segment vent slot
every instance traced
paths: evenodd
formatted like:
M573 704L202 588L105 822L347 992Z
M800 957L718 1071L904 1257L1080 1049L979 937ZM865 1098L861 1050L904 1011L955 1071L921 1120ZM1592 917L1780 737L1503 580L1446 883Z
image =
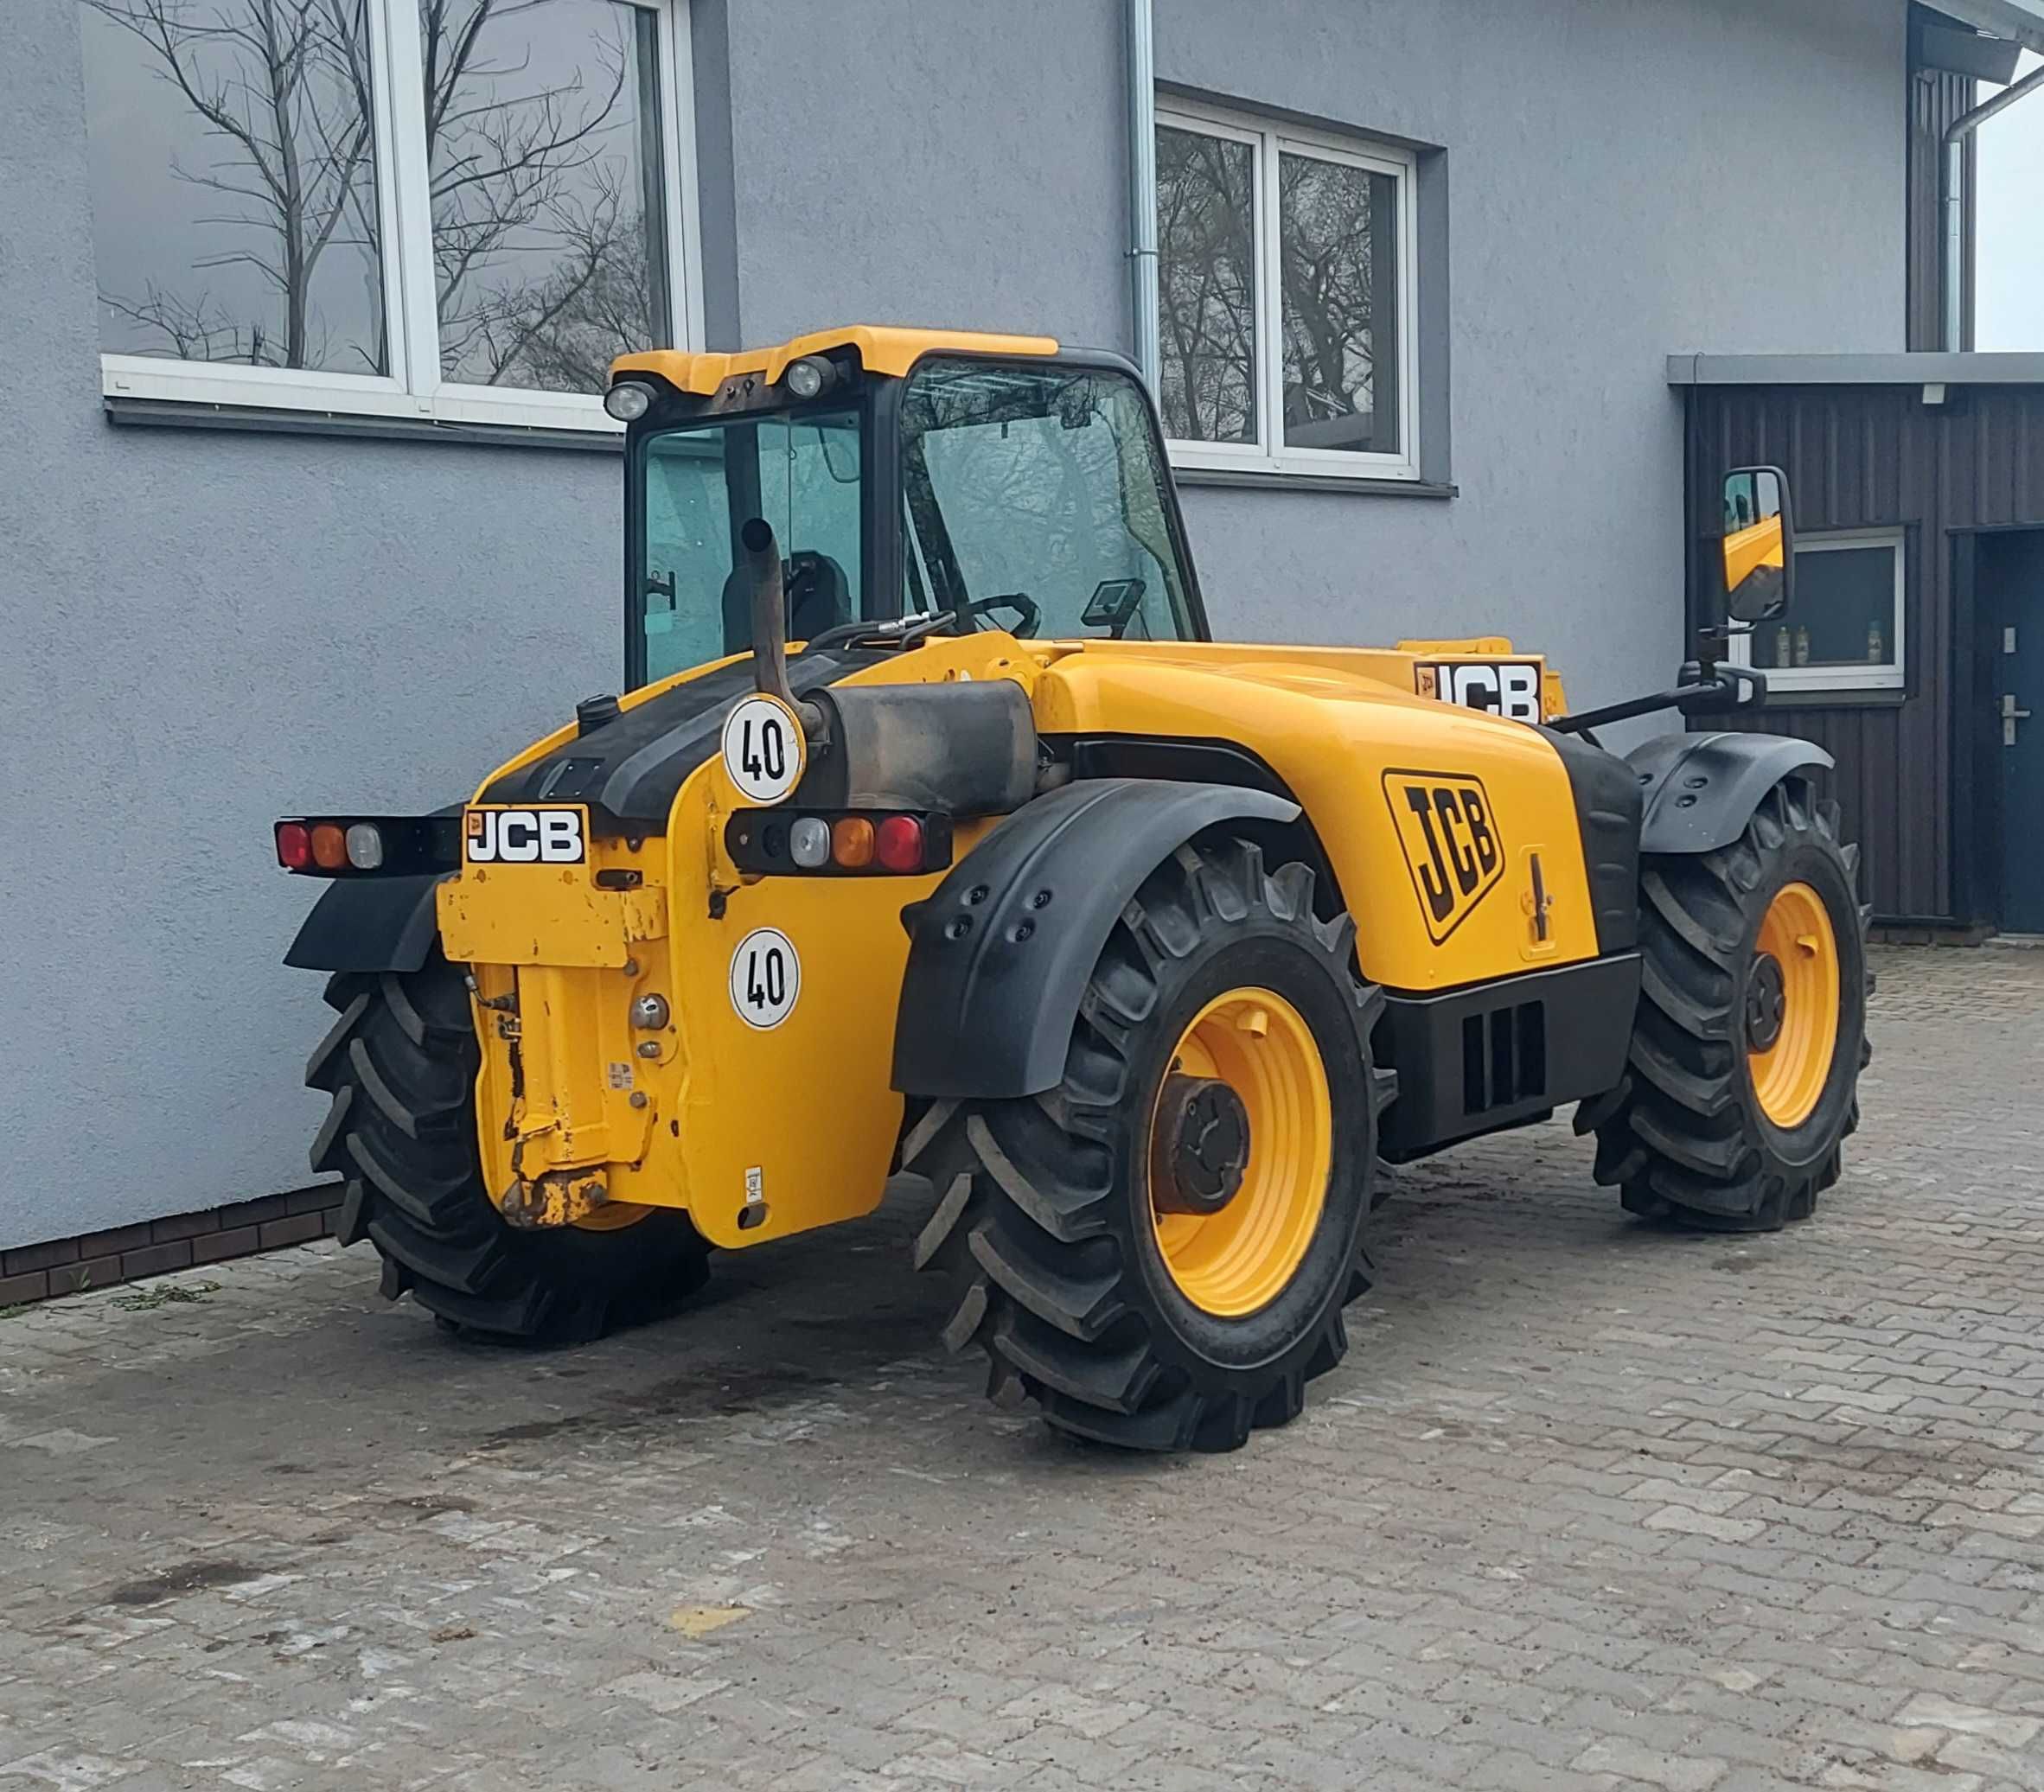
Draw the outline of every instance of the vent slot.
M1466 1017L1462 1024L1464 1113L1472 1116L1544 1098L1548 1086L1544 1002L1531 1001Z

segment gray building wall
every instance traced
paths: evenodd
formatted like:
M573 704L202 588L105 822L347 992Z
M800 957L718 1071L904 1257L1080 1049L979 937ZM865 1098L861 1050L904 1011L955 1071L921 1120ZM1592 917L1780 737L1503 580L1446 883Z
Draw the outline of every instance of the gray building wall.
M295 1187L321 1106L297 1081L323 1021L315 979L278 966L307 894L268 865L268 821L299 803L399 808L442 802L617 674L618 464L605 455L109 426L101 412L76 0L15 0L0 70L0 297L10 368L0 398L0 723L8 749L0 883L0 1247ZM1554 654L1580 701L1645 685L1677 657L1682 582L1680 415L1662 377L1670 350L1882 349L1903 346L1904 0L1156 0L1159 76L1211 97L1446 149L1454 500L1191 489L1186 504L1216 624L1234 635L1347 641L1503 629ZM696 0L708 321L718 347L859 318L1027 328L1127 348L1121 29L1115 1Z
M299 1087L303 1061L323 1027L317 979L278 962L308 906L308 886L275 870L269 823L302 804L401 810L444 802L619 675L620 464L613 455L111 426L102 414L76 0L16 0L0 63L0 309L10 371L0 385L0 735L9 770L0 781L0 1247L201 1208L307 1183L306 1147L327 1103Z
M1575 701L1606 699L1666 678L1680 653L1682 410L1664 381L1665 354L1691 344L1884 349L1904 347L1907 4L1889 0L1153 0L1159 80L1198 98L1446 151L1448 255L1420 273L1448 287L1453 501L1187 487L1184 502L1216 630L1241 637L1361 641L1505 631L1556 658ZM731 8L738 297L745 340L770 341L849 316L1047 330L1067 341L1130 351L1121 8L1110 0L967 1L934 15L917 0L776 0Z

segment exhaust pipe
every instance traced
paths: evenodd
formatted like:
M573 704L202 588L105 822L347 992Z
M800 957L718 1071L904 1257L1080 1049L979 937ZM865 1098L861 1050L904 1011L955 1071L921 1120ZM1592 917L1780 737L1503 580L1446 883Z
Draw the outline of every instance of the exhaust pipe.
M751 584L751 628L756 690L785 703L798 717L806 737L813 743L821 738L825 726L823 713L816 704L796 700L787 672L785 598L781 554L771 526L763 519L756 517L743 524L739 533Z

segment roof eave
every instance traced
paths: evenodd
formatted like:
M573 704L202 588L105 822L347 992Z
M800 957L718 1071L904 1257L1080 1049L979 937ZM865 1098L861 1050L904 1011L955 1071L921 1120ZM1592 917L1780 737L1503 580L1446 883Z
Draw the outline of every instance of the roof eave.
M1667 382L1677 387L1707 386L2044 386L2044 353L1894 353L1880 354L1712 355L1689 354L1668 357Z
M2022 43L2029 48L2044 54L2044 0L1934 0L1937 10L1994 35Z

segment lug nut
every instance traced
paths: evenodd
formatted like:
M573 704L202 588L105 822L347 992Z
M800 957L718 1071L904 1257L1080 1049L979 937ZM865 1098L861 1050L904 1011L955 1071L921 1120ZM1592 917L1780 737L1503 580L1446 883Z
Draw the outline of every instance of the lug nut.
M637 998L632 1004L631 1017L633 1025L645 1030L656 1030L667 1027L670 1014L669 1004L664 997L657 993L648 993Z

